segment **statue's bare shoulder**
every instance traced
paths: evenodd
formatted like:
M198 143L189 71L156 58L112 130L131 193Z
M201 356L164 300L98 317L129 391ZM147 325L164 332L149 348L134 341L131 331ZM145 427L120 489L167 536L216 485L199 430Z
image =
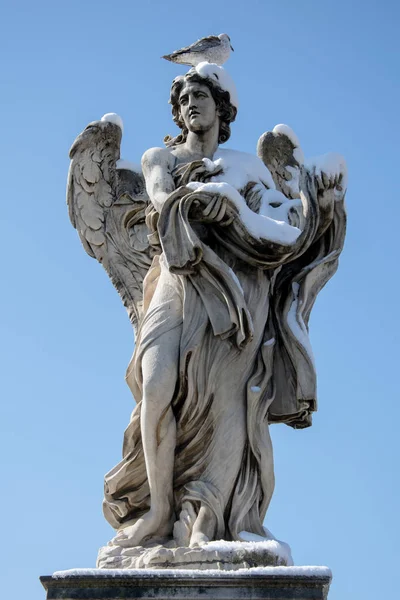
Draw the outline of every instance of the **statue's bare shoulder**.
M169 149L155 147L148 150L143 154L141 165L146 184L146 189L150 199L158 212L160 211L167 197L175 188L172 173L176 160Z
M154 147L145 151L142 157L142 166L143 172L146 178L146 173L148 173L157 167L161 167L167 171L171 171L175 164L176 159L169 148Z

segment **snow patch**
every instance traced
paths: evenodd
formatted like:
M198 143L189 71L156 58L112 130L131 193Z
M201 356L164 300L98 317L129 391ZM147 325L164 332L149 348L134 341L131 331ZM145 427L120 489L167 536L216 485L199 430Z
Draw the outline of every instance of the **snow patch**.
M211 79L223 90L229 93L231 104L237 108L239 107L237 91L235 84L232 78L224 68L214 63L210 63L205 61L198 64L195 68L196 72L202 77Z
M290 245L294 243L301 233L298 228L291 226L287 223L282 221L277 221L269 217L253 212L247 205L244 199L236 189L226 182L218 183L214 182L210 183L206 183L199 186L197 181L195 187L191 182L186 186L190 189L194 189L205 192L216 193L229 199L239 211L240 218L249 233L255 238L275 242L284 245Z
M330 178L334 178L341 174L344 176L340 184L344 191L347 189L348 178L347 165L343 156L337 153L328 153L320 156L311 158L306 161L305 166L308 170L312 171L314 168L316 176L321 176L323 172Z
M246 542L252 542L256 545L248 550L256 551L259 549L264 548L269 550L284 560L289 567L294 565L290 546L286 543L276 539L273 535L267 528L263 527L265 533L265 537L246 531L240 531L239 536Z
M257 541L258 538L258 542L259 541L263 540L262 536L256 536L257 539L250 539L243 536L242 537L242 533L247 534L250 536L253 535L257 535L255 534L251 534L247 532L242 532L239 534L244 540L249 541ZM251 391L257 393L261 391L261 388L258 386L252 386L251 389Z
M280 192L276 190L264 190L261 204L259 214L269 217L277 221L284 221L290 225L289 218L289 211L293 208L298 208L302 213L303 209L301 199L290 200ZM288 184L291 182L285 182Z
M296 134L294 132L288 125L284 124L277 124L273 129L273 133L276 134L282 134L287 136L292 142L295 147L298 148L300 147L300 143L298 138Z
M106 122L110 122L115 124L119 126L122 132L123 132L123 123L122 119L118 114L114 113L106 113L101 119L101 121Z
M212 181L223 181L229 183L238 190L242 189L250 182L259 182L265 185L266 187L275 190L275 185L273 179L268 169L259 157L243 152L220 148L215 153L213 162L214 168L218 167L222 167L223 173L212 178Z
M262 346L270 346L274 344L275 342L275 338L273 337L262 344L264 345Z
M292 178L289 180L285 181L286 186L292 191L293 195L299 195L300 191L300 171L299 167L293 167L288 165L285 168L290 174Z
M278 124L273 128L273 133L277 135L286 135L290 140L294 146L293 155L296 161L301 165L304 161L304 155L300 145L299 139L292 129L288 125L282 124Z
M301 165L303 164L305 159L303 151L300 146L293 149L293 155L296 161Z
M156 579L162 577L191 578L195 577L204 578L215 577L230 578L234 579L240 577L246 576L251 577L255 575L266 576L309 577L325 577L332 578L332 571L326 566L283 566L281 567L261 567L245 568L232 571L225 571L217 569L202 570L194 569L113 569L79 568L54 572L52 576L55 579L61 579L80 576L97 578L118 577L150 577Z
M202 161L204 163L206 170L210 172L214 171L215 167L214 162L211 160L207 158L203 158Z

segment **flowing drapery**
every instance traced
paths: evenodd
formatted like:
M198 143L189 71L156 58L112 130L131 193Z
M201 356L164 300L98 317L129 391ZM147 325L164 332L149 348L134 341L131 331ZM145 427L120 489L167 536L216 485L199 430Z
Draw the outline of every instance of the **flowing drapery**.
M159 216L148 215L163 252L156 258L145 281L144 298L145 309L129 371L137 404L125 434L122 461L106 475L104 510L107 519L115 527L148 511L150 499L141 439L140 418L142 392L141 363L147 348L156 343L159 336L175 327L181 328L179 379L171 404L177 426L174 478L175 513L178 520L183 506L190 505L195 515L203 505L211 508L216 518L215 539L240 539L240 532L244 530L263 535L262 523L274 488L272 448L268 428L269 422L283 422L295 427L306 427L311 424L311 414L316 408L316 380L307 327L310 312L318 292L335 271L344 236L344 211L342 203L320 208L311 180L305 175L303 200L306 222L303 232L292 246L275 243L252 236L240 218L236 207L225 198L220 200L227 204L224 218L217 223L207 223L205 236L203 207L210 201L209 195L187 189L182 177L176 179L177 189L169 196ZM172 304L178 309L167 314L162 303L157 303L157 289L170 290Z

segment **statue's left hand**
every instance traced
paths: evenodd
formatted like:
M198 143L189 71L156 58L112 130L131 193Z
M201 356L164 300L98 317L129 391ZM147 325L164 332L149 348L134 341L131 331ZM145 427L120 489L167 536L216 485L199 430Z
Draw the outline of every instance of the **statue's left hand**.
M320 209L326 210L334 205L335 201L342 201L346 192L347 182L347 169L345 161L341 155L333 153L329 153L315 159L311 159L305 166L314 183Z

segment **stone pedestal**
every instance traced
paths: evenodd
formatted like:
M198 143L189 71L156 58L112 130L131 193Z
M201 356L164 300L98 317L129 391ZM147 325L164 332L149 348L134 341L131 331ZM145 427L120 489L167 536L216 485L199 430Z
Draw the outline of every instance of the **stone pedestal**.
M164 570L120 570L80 569L55 573L53 576L44 576L40 578L43 585L47 592L47 600L115 600L130 599L153 600L202 600L212 599L225 600L326 600L331 579L331 571L325 567L266 567L227 572L212 570L207 571L170 569Z

